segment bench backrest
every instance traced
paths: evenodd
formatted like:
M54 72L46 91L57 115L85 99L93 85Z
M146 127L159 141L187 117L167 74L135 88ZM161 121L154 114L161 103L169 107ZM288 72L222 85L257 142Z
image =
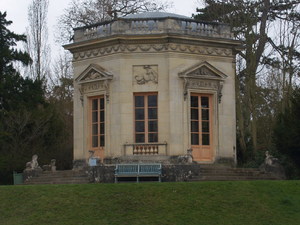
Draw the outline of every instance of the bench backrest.
M119 174L137 174L138 172L138 165L136 164L120 164L116 165L116 173Z
M116 165L115 174L159 174L160 176L161 172L161 164L118 164Z
M139 164L139 173L142 174L161 174L161 164Z

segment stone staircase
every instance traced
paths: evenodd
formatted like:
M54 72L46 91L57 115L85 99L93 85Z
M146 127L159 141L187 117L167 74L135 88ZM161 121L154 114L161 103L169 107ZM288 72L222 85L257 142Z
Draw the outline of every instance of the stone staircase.
M271 173L260 171L259 169L247 168L233 168L228 166L218 165L197 165L195 168L194 175L186 180L190 182L205 181L231 181L240 180L278 180L278 177ZM80 170L66 170L62 171L58 171L54 172L50 171L39 172L36 176L31 177L24 182L24 184L32 185L41 184L82 184L91 182L88 177L86 171ZM111 181L103 181L106 182L113 182L114 178L114 174L113 170L105 170L101 172L108 173L112 177ZM177 168L181 171L172 171L177 174L184 170L183 168ZM185 170L189 171L191 167L187 167Z
M25 184L31 185L42 184L78 184L89 183L89 179L88 176L85 171L65 170L63 171L54 171L56 172L48 171L44 171L38 174L38 176L32 177L23 183Z
M198 176L194 176L188 181L224 181L245 180L278 180L278 178L273 175L273 174L261 171L259 169L249 168L233 168L224 166L208 165L201 165L200 170L200 172Z

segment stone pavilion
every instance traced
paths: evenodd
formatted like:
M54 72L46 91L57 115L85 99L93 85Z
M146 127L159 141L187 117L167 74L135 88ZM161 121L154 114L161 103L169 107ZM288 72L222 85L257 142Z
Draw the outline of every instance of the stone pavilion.
M147 12L127 16L113 20L75 29L74 42L64 47L73 54L74 76L74 166L86 163L91 156L98 158L102 161L113 158L124 159L166 159L176 156L182 156L191 152L194 161L199 163L236 162L235 70L235 55L241 43L233 38L229 26L223 24L197 21L187 17L171 13L157 12Z

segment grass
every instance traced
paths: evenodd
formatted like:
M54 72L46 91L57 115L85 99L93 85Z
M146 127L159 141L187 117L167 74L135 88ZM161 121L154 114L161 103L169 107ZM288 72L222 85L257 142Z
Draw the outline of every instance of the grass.
M0 224L7 225L22 225L61 224L65 225L94 224L126 224L130 225L141 224L183 225L187 224L208 225L233 225L238 224L245 225L249 224L260 225L285 225L300 224L300 181L245 181L243 182L210 182L176 183L104 184L64 185L9 186L0 186Z

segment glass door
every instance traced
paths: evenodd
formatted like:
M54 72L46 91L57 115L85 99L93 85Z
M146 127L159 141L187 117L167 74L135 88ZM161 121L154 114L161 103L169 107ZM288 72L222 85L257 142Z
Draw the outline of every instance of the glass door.
M213 159L212 126L212 95L202 94L191 94L190 99L190 130L191 144L193 151L193 157L195 161L212 161Z

